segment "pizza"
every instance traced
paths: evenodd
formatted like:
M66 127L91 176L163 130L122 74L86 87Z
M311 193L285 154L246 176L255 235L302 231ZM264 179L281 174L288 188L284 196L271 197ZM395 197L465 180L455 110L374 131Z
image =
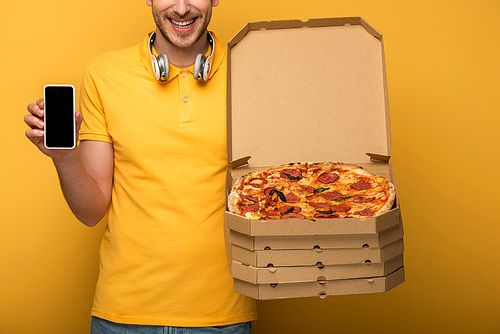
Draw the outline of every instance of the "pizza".
M236 180L228 197L228 207L229 211L250 219L270 220L277 219L307 219L312 220L330 218L361 218L372 217L385 213L391 209L395 199L395 190L393 184L384 178L370 173L361 167L351 164L327 162L316 162L314 163L292 163L246 174Z

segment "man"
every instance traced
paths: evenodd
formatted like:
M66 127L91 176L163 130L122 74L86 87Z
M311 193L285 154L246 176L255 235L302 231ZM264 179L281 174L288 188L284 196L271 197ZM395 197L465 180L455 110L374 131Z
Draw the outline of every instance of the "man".
M76 217L87 226L94 226L108 213L108 221L100 251L100 271L92 312L92 333L155 333L168 327L169 332L181 329L185 333L251 333L251 321L257 317L254 300L235 293L228 270L223 230L224 188L226 162L225 119L226 57L224 47L207 33L213 7L218 5L219 0L147 0L147 5L151 7L156 26L155 36L148 35L142 43L131 48L105 54L90 63L84 76L80 108L76 113L81 145L72 150L47 150L43 145L44 126L43 122L44 100L29 105L25 121L30 127L25 134L42 152L53 159L65 198ZM200 65L200 61L213 53L211 69ZM197 72L200 68L204 78L198 80Z

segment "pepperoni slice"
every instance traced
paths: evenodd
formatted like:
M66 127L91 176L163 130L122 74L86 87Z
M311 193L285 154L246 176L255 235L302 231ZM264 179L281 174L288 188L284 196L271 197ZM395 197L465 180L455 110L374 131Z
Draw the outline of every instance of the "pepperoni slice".
M252 186L256 188L262 188L266 183L267 185L267 180L266 180L262 178L252 178L248 183Z
M257 197L250 196L246 195L242 195L243 200L244 199L248 199L247 200L255 202L259 202L259 198Z
M259 212L261 213L261 214L265 216L278 216L280 215L280 211L278 210L272 210L266 211L268 210L263 210Z
M265 195L269 195L272 190L276 190L276 188L272 187L268 187L270 188L266 188L264 191Z
M311 186L301 185L300 184L301 189L305 192L309 193L313 193L315 189L315 188Z
M339 216L337 214L333 213L334 214L329 214L315 213L314 217L317 218L325 218L323 219L330 218L339 218Z
M292 182L296 182L302 178L302 174L300 170L294 169L285 169L280 173L280 177L283 178L289 179Z
M282 219L305 219L305 216L301 214L289 213L291 214L282 215L281 218Z
M269 205L274 206L278 203L278 198L280 197L276 196L267 195L265 198L265 200Z
M297 213L301 212L302 209L300 207L292 206L283 206L285 207L281 207L278 209L282 214L287 212L290 211L290 213Z
M335 205L331 206L330 210L332 211L341 212L345 212L349 211L351 207L349 205L345 204L341 204L339 205Z
M326 172L328 173L323 173L318 177L318 181L325 184L331 183L335 181L339 176L338 174L331 172Z
M353 214L356 215L365 216L370 217L374 215L376 211L368 208L366 208L360 211L357 211Z
M360 181L356 183L351 185L350 187L353 189L358 190L366 190L371 188L371 184L368 182L364 181Z
M342 198L343 198L343 196L340 192L336 191L331 192L323 193L322 193L319 195L327 200L336 200Z
M353 198L353 202L358 203L366 203L370 202L374 200L374 197L366 197L360 196L356 196Z
M288 203L298 203L300 200L300 198L296 195L293 193L289 193L285 195L287 204Z
M293 207L291 206L283 206L285 207L281 207L278 209L281 214L282 212L282 214L290 210L292 213Z
M307 203L311 206L315 208L325 208L330 206L331 205L330 203L316 202L309 202L311 203Z
M240 205L240 207L243 213L250 212L255 212L259 210L259 205L258 203L254 203L254 204L249 206L245 205Z

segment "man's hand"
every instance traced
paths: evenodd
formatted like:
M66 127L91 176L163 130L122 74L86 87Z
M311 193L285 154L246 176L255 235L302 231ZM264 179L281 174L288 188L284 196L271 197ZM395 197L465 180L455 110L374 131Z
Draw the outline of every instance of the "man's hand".
M71 150L63 149L47 149L44 145L44 99L40 99L35 103L30 103L27 108L29 112L24 118L25 123L30 127L25 133L28 139L39 148L41 152L50 157L56 162L61 162L68 157L72 156L74 158L76 153L76 149ZM76 137L78 143L78 133L83 119L80 111L75 111L76 125Z

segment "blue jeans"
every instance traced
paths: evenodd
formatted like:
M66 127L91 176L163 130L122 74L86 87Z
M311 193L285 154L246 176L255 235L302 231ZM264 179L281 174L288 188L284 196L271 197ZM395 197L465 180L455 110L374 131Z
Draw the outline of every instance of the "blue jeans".
M91 334L206 334L212 333L231 334L252 334L252 326L251 322L246 322L220 326L206 327L177 327L146 325L136 325L115 323L96 317L92 317L91 324Z

